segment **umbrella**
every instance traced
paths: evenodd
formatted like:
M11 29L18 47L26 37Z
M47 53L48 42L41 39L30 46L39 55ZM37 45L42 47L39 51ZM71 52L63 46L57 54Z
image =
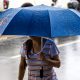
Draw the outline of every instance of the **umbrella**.
M71 9L56 8L54 7L42 5L37 6L22 8L12 8L0 13L0 35L22 35L37 36L52 37L67 36L69 36L80 35L80 13L78 11Z

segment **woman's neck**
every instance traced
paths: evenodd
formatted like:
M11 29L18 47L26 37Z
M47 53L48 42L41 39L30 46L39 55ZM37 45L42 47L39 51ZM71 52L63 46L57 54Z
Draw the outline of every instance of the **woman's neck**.
M40 51L41 49L41 41L37 41L33 40L33 44L34 52L36 53Z

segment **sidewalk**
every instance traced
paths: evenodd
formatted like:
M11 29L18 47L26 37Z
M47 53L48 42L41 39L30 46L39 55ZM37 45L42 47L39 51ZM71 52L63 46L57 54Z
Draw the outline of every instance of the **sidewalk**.
M19 38L19 36L10 36L6 35L8 36L4 35L6 36L0 36L0 41L9 40L10 39Z

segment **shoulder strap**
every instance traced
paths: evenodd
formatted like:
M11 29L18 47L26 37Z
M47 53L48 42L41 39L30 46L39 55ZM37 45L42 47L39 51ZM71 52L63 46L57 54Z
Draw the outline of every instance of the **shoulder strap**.
M44 46L46 41L48 40L44 38L43 39L43 46Z

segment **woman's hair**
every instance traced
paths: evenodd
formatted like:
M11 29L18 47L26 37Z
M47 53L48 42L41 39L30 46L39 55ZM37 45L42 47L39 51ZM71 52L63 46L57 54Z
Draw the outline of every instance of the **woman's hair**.
M34 5L28 2L21 5L23 6L20 7L29 7Z
M27 55L26 53L28 59L29 57L30 59L29 55L31 54L31 50L33 49L33 43L31 39L28 39L25 43L24 41L23 48L24 46L27 52L26 51Z

